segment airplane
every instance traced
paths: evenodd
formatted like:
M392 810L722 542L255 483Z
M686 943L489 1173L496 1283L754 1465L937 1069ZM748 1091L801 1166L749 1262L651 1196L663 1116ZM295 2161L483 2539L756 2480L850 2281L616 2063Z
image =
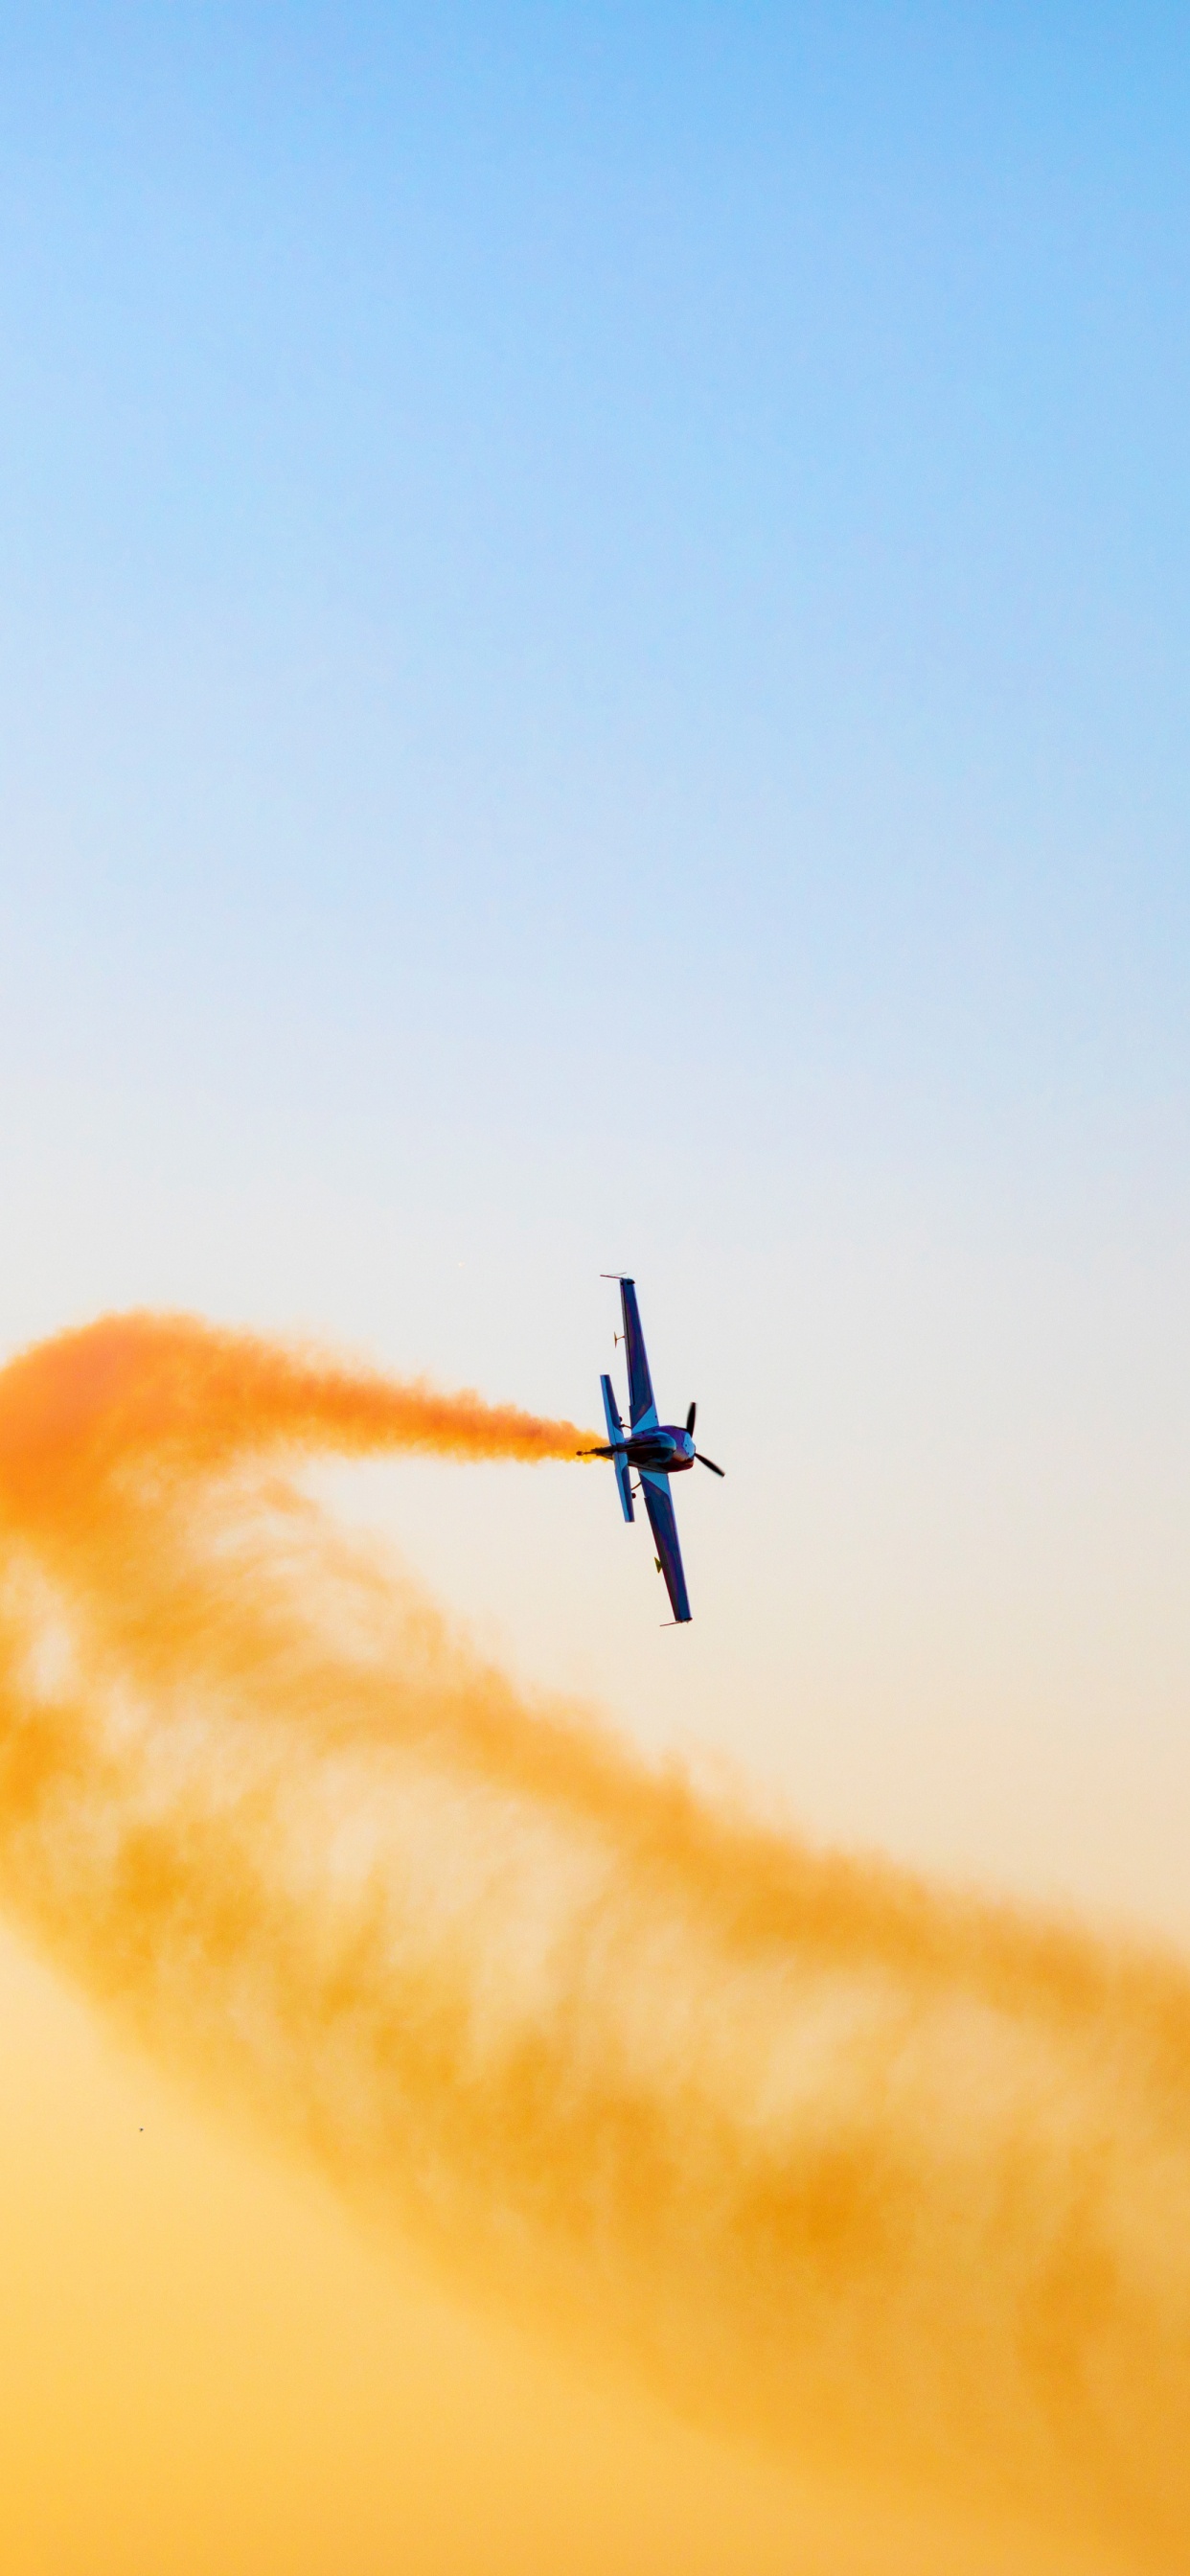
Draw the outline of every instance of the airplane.
M685 1428L659 1423L633 1278L605 1273L619 1281L624 1332L629 1375L630 1426L627 1434L616 1404L610 1375L600 1377L609 1443L577 1454L612 1459L625 1521L634 1522L632 1470L636 1468L657 1551L656 1563L665 1580L675 1624L688 1623L692 1618L668 1479L691 1468L696 1460L721 1478L725 1471L696 1449L693 1438L697 1407L690 1403Z

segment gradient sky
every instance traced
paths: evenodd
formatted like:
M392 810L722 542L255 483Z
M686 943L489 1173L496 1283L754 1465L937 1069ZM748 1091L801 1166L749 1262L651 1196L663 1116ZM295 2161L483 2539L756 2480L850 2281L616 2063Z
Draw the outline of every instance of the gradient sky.
M591 1418L616 1316L601 1270L635 1270L663 1407L688 1403L730 1479L681 1496L695 1627L664 1635L648 1548L595 1473L405 1466L329 1479L523 1677L592 1696L649 1748L678 1742L734 1764L813 1832L1190 1938L1184 1830L1190 1784L1187 674L1190 670L1190 29L1173 6L324 7L142 5L0 7L0 1186L4 1349L111 1305L164 1303L324 1336L542 1410ZM33 1985L16 2042L80 2104L93 2090L67 2005ZM252 2223L202 2218L232 2278ZM327 2300L379 2297L346 2250ZM498 2566L456 2535L417 2565ZM32 2505L29 2569L57 2566ZM234 2190L269 2195L248 2153Z

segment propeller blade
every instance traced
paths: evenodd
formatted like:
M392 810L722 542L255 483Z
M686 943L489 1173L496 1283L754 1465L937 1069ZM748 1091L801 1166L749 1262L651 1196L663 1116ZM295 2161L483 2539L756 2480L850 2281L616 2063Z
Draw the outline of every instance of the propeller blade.
M697 1407L695 1402L691 1402L688 1411L686 1422L686 1428L687 1434L693 1434L695 1423Z
M721 1478L725 1477L725 1471L708 1457L705 1453L695 1452L697 1459L712 1472Z

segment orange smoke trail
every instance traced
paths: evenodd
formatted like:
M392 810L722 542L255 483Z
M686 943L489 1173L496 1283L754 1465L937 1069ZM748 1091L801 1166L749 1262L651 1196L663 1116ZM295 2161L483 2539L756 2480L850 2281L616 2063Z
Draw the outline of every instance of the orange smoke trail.
M492 1407L471 1391L447 1395L420 1381L403 1383L361 1366L338 1366L319 1353L202 1323L190 1316L132 1313L62 1334L10 1366L5 1377L5 1449L9 1475L54 1475L58 1439L65 1439L89 1477L153 1455L168 1461L171 1474L208 1473L243 1454L332 1450L351 1457L417 1449L455 1457L536 1460L569 1457L599 1436L565 1421L541 1419L512 1406Z
M472 1455L563 1456L581 1433L338 1370L184 1320L111 1321L32 1351L0 1375L0 1879L7 1904L84 1984L176 2062L248 2097L356 2197L388 2212L467 2282L632 2355L682 2403L873 2494L905 2489L947 2501L956 2526L1032 2527L1040 2560L1076 2547L1084 2566L1174 2572L1190 2554L1190 1983L1177 1965L940 1893L890 1869L811 1854L645 1770L588 1721L526 1706L379 1557L348 1546L277 1474L278 1457L410 1443Z

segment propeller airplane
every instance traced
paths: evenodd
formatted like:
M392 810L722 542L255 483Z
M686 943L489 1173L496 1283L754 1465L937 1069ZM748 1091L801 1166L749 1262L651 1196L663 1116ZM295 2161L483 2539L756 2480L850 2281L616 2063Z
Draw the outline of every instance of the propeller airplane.
M604 1274L619 1280L624 1334L628 1362L630 1423L627 1431L618 1410L610 1376L602 1375L601 1385L609 1442L578 1454L610 1459L614 1465L623 1515L627 1522L634 1521L632 1470L636 1469L657 1552L656 1565L663 1573L676 1625L692 1620L669 1483L671 1476L690 1469L697 1460L720 1478L726 1472L694 1445L696 1404L690 1403L684 1428L659 1422L633 1279L619 1274Z

